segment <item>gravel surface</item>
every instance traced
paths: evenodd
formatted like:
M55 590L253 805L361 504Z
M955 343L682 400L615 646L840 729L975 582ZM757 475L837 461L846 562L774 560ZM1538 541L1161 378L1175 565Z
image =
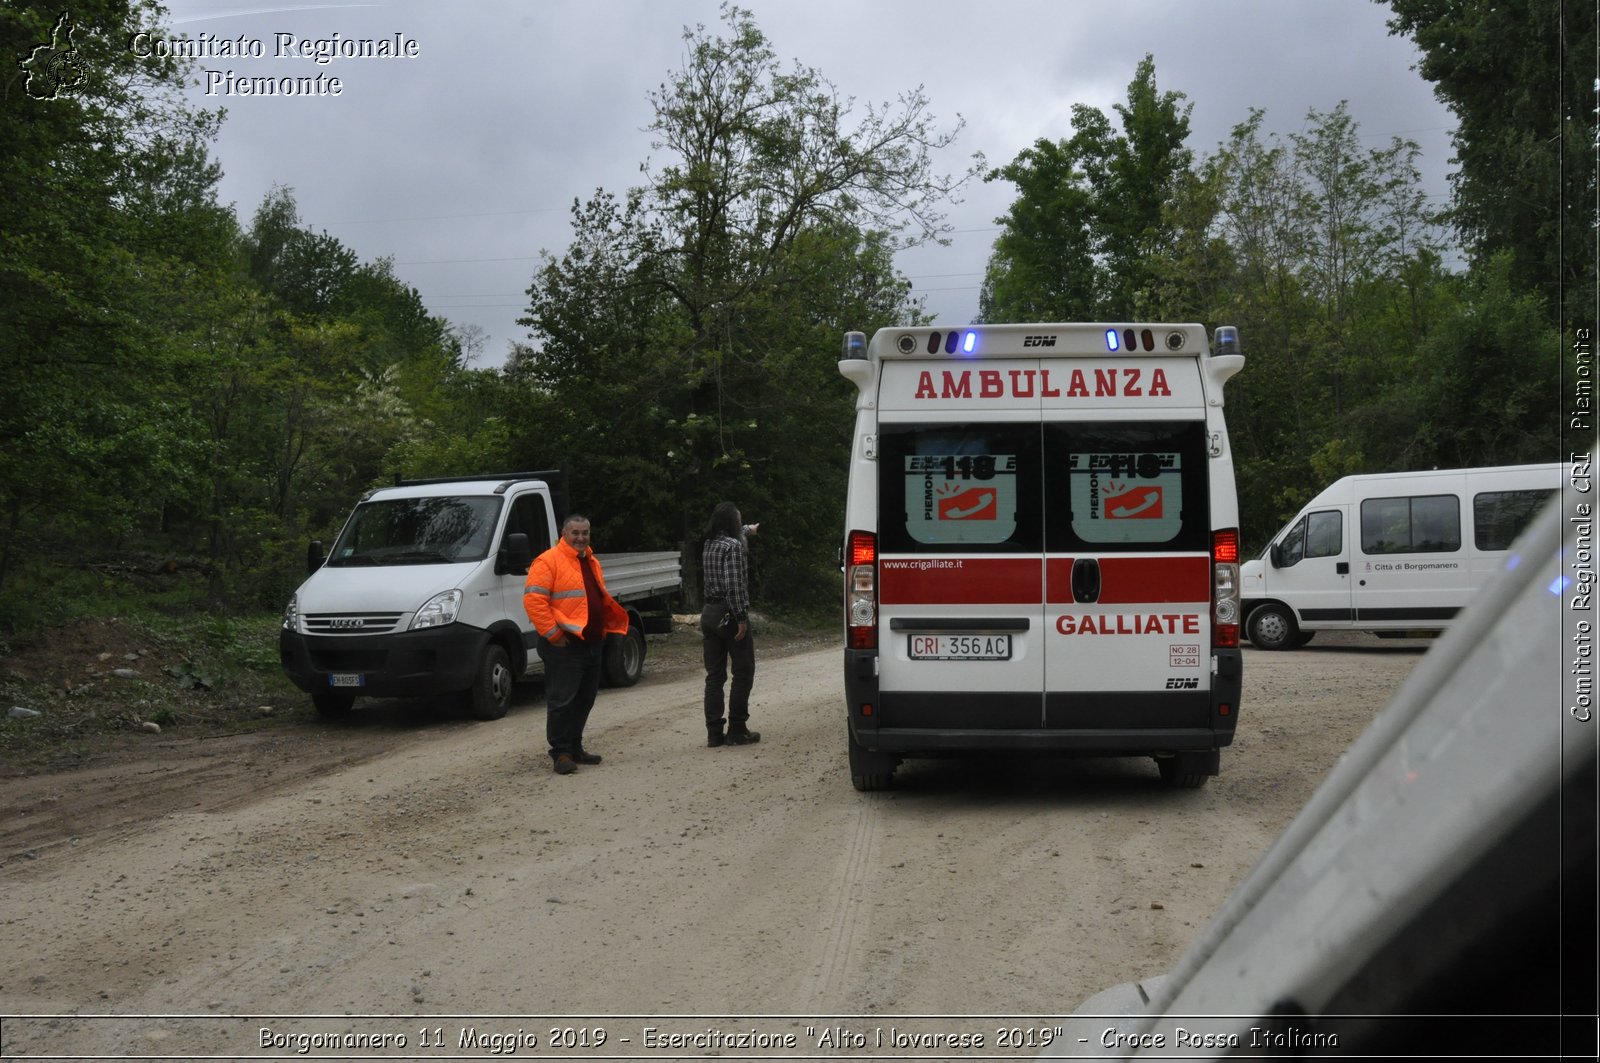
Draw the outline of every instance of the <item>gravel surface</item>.
M7 962L0 976L0 1015L82 1016L7 1021L3 1054L269 1055L301 1056L288 1039L310 1030L410 1039L392 1058L449 1054L418 1041L438 1027L453 1054L462 1029L536 1032L546 1058L551 1028L607 1029L605 1051L644 1052L645 1025L702 1033L712 1026L817 1040L832 1015L887 1031L898 1016L1061 1017L1100 988L1167 970L1410 670L1429 643L1327 635L1298 652L1246 652L1241 727L1217 777L1193 792L1163 789L1152 761L1009 757L907 762L886 794L855 793L846 768L839 650L800 638L766 644L758 665L752 723L764 736L757 746L705 749L695 644L675 636L636 688L602 692L586 740L606 761L557 778L543 753L544 710L537 686L527 687L506 720L483 724L397 702L364 707L348 722L202 740L160 737L131 753L74 772L0 779L0 877ZM905 1018L899 1031L935 1029L934 1020Z

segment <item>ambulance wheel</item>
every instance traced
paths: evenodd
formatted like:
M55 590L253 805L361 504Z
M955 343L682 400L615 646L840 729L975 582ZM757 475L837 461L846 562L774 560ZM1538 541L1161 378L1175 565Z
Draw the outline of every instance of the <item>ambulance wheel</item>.
M499 643L490 643L484 650L468 698L468 711L474 718L487 721L504 718L511 703L515 680L507 651Z
M314 707L320 715L326 718L340 718L348 714L353 708L355 694L345 690L327 690L312 693L311 697Z
M899 759L891 755L869 751L863 748L847 729L847 736L852 784L857 791L866 792L882 791L891 788L893 775Z
M1268 603L1260 606L1251 613L1248 620L1248 634L1251 641L1257 648L1265 650L1293 649L1299 644L1300 632L1292 611L1279 603Z
M641 679L646 651L645 639L637 622L631 620L626 634L607 637L603 652L603 675L608 685L614 687L630 687Z
M1208 770L1210 755L1179 753L1171 756L1155 757L1163 784L1174 789L1193 789L1201 787L1215 771Z

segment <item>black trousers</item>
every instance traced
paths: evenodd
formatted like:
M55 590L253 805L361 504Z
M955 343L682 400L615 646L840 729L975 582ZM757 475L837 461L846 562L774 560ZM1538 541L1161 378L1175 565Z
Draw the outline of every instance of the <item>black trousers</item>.
M743 726L749 717L749 698L753 685L755 669L755 652L753 634L747 629L744 639L734 639L738 625L725 626L720 623L727 611L721 602L711 602L703 609L700 622L706 673L704 712L708 729L721 731L724 721L724 685L727 680L731 663L732 680L728 690L726 707L728 724L735 727Z
M547 739L552 759L562 754L576 756L583 748L583 733L597 695L601 675L603 638L588 642L569 636L565 644L556 646L541 638L536 650L544 666L547 707Z

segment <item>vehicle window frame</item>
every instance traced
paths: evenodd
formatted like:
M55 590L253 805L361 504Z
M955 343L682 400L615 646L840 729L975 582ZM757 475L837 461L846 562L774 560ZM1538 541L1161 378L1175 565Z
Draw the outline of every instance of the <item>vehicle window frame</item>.
M1428 494L1373 497L1362 499L1360 508L1361 524L1360 546L1363 554L1369 556L1385 556L1405 554L1458 553L1463 544L1460 497L1452 493ZM1453 510L1454 540L1447 537L1436 541L1424 540L1420 546L1417 541L1417 527L1420 521L1436 519L1433 514L1424 513L1419 517L1418 506L1430 506L1435 503L1448 503ZM1387 522L1388 526L1380 528L1382 532L1396 531L1395 518L1384 514L1385 509L1391 510L1402 502L1405 506L1405 540L1378 538L1379 521Z

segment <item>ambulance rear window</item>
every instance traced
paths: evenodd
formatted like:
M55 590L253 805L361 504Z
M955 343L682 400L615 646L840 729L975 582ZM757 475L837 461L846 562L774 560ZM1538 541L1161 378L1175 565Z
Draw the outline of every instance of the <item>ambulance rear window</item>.
M1051 552L1169 550L1204 551L1210 547L1206 455L1203 425L1200 421L1174 422L1054 423L1044 426L1044 470L1048 548Z
M1042 542L1039 491L1040 430L1037 424L962 423L929 425L883 426L880 442L880 540L884 552L945 552L954 553L1039 552Z

